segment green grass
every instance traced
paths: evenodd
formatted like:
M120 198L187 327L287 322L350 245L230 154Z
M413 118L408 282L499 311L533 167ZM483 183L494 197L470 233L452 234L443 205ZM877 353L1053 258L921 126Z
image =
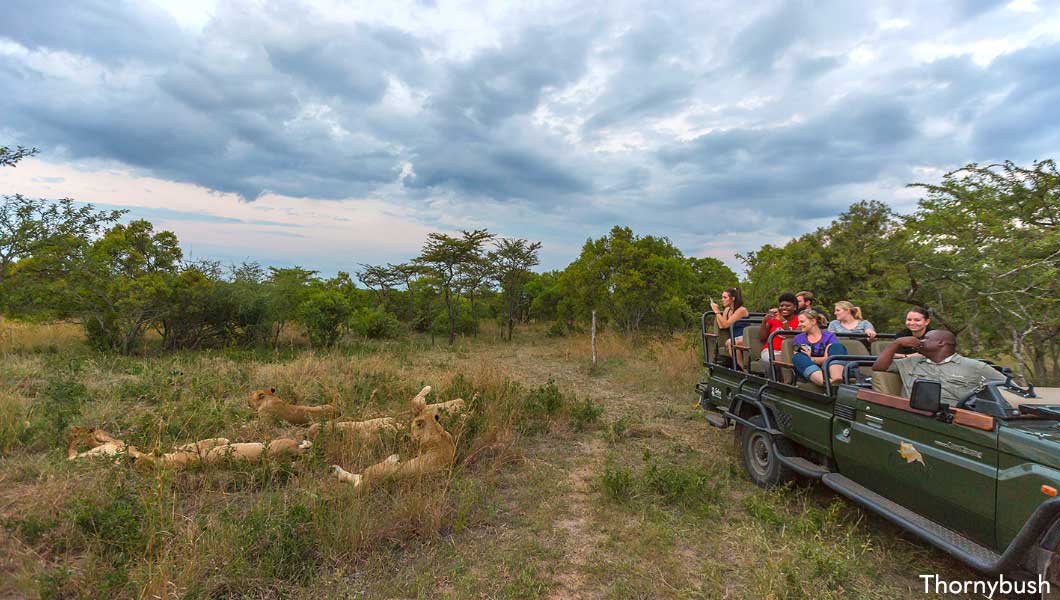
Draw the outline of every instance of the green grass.
M712 431L690 406L690 388L699 375L695 352L684 339L639 341L604 334L598 344L602 367L590 372L588 336L545 337L543 328L510 345L487 337L432 348L426 336L380 341L354 340L322 354L294 346L123 357L93 353L65 338L51 342L26 328L19 333L30 342L20 349L0 349L0 555L11 557L0 571L0 597L357 598L545 598L553 594L608 598L921 598L916 573L931 572L964 579L973 574L818 487L800 485L765 493L749 484L732 455L731 432ZM251 389L274 386L281 397L307 404L335 403L349 419L405 414L411 397L424 385L433 386L432 402L462 397L473 407L469 416L448 426L459 444L453 472L421 481L391 482L362 495L327 476L333 462L356 471L394 452L411 453L407 432L363 444L324 433L301 459L157 472L104 461L67 462L64 436L69 425L101 426L145 451L163 450L198 439L221 436L240 441L302 436L305 428L259 423L245 401Z

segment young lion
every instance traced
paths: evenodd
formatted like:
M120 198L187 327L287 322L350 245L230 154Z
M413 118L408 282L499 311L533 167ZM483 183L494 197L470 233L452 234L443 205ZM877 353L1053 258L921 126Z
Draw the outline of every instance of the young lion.
M308 430L308 439L315 439L322 428L334 432L342 432L364 438L383 431L399 431L398 421L390 416L362 421L329 421L322 423L313 423Z
M105 430L74 426L69 433L68 460L104 456L116 458L124 454L135 460L147 456L141 452L137 448L111 436ZM89 450L78 452L78 448L84 445L90 446Z
M424 398L432 389L427 385L412 401L413 420L410 425L411 437L420 447L420 454L409 460L402 462L396 454L375 465L368 467L361 474L347 472L338 465L332 465L331 470L335 477L342 481L351 483L356 487L387 477L401 478L422 475L443 470L451 466L455 458L455 446L452 436L441 426L439 412L429 410Z
M266 457L285 455L298 455L313 445L309 440L299 441L287 438L281 438L266 442L233 443L225 438L211 438L180 446L172 452L156 456L138 451L134 446L128 445L123 441L112 437L102 429L77 428L72 429L72 439L68 448L68 459L73 459L94 456L116 456L120 453L126 453L140 464L147 464L165 467L179 467L194 463L213 464L227 459L256 461ZM76 453L76 447L83 443L93 446L89 451Z
M259 417L271 420L282 420L294 424L303 425L311 421L331 419L340 415L339 409L331 405L309 406L302 406L286 402L278 398L275 394L275 387L268 390L256 390L251 393L248 400L249 405L257 411Z

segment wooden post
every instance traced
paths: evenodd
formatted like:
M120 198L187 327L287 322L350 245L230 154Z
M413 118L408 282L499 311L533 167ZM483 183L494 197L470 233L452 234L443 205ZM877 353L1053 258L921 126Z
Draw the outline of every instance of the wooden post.
M596 343L596 312L594 309L592 312L591 339L592 355L592 364L594 368L597 364Z

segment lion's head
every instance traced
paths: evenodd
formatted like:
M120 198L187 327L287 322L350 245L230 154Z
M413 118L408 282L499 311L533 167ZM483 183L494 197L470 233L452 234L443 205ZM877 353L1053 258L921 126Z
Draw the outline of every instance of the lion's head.
M251 392L248 399L248 403L250 407L256 410L270 398L274 398L279 399L275 396L276 392L276 388L270 388L267 390L261 389Z
M440 417L436 411L428 410L425 398L431 392L431 386L426 386L412 400L412 421L410 425L411 439L421 445L428 445L445 437L445 431L441 424Z

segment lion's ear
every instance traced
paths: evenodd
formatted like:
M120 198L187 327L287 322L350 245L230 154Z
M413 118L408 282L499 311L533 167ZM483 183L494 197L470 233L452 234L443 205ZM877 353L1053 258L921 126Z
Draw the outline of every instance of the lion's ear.
M276 393L276 389L274 388L270 388L270 392L271 394L275 394Z

